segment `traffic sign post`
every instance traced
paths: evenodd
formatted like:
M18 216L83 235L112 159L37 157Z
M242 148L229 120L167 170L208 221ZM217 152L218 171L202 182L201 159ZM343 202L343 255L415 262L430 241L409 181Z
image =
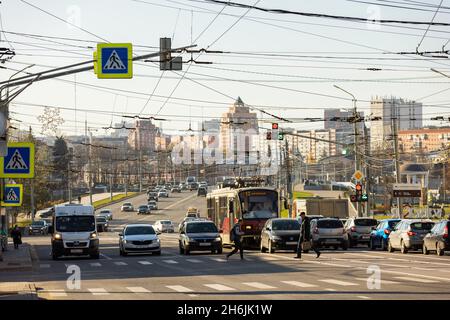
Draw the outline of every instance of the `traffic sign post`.
M132 44L130 43L97 43L97 52L93 54L96 58L97 62L94 66L94 72L96 72L98 78L103 79L128 79L133 77Z
M17 143L8 143L7 148L7 153L5 157L0 157L0 178L34 178L34 169L35 149L33 143L23 142Z
M23 185L21 184L6 184L5 183L4 188L2 188L0 205L5 207L16 206L20 206L22 205L23 195Z
M394 184L393 185L393 197L421 197L422 192L422 188L420 184L397 183L396 183Z

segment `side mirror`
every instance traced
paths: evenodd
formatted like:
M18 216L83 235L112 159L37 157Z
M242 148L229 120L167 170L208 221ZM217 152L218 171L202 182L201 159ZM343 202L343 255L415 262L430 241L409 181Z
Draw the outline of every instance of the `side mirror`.
M54 232L54 227L53 226L49 226L48 228L48 232L49 234L53 234Z
M270 227L266 227L266 230L269 231L272 229Z

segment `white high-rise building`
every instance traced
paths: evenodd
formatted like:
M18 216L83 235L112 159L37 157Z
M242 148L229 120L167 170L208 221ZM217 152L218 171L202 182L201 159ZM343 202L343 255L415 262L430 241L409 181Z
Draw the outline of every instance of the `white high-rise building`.
M416 129L422 128L422 103L415 102L393 97L389 98L383 98L377 97L371 99L371 115L372 119L376 117L381 117L381 119L375 119L371 121L371 131L370 140L371 150L382 149L386 147L392 141L393 127L393 121L396 121L398 131Z

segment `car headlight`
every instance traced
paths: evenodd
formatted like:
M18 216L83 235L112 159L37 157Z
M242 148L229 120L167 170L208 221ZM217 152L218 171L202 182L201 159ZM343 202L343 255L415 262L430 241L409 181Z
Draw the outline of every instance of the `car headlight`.
M215 240L216 242L221 241L221 237L216 237Z
M90 239L97 239L97 233L96 232L92 232L90 235Z
M160 243L160 239L158 238L156 239L157 243Z
M273 235L272 240L278 241L282 240L282 238L278 236L274 236Z
M57 240L61 240L62 239L62 235L58 233L55 233L54 235L54 239Z
M125 244L127 243L127 240L123 239L125 240L122 240L122 243Z

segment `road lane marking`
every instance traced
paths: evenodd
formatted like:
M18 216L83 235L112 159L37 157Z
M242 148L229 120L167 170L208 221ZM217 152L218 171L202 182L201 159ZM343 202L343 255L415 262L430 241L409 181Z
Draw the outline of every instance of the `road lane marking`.
M146 265L151 265L152 263L153 262L145 261L138 261L139 264Z
M366 299L372 299L370 297L364 296L357 296L357 298Z
M331 288L327 288L323 290L327 291L334 292L338 290Z
M190 289L183 286L177 285L173 285L175 286L165 286L168 288L175 291L180 292L184 292L182 293L188 292L192 292L194 291Z
M213 260L217 262L225 262L228 260L221 258L211 258L209 259Z
M412 277L395 277L395 279L398 279L408 281L424 283L438 283L438 281L426 279L420 279Z
M219 284L204 284L204 286L205 286L218 291L235 291L236 289L223 285Z
M381 284L398 284L399 282L387 280L380 280L381 282ZM355 280L367 282L367 280L370 278L354 278Z
M111 294L109 293L103 288L89 288L88 291L89 291L93 294L91 295L107 295Z
M108 260L114 260L112 258L102 253L99 255L101 256Z
M186 261L193 263L200 263L203 261L196 259L186 259Z
M260 289L274 289L277 287L275 287L258 282L245 282L241 284L243 284L252 287Z
M170 264L178 264L178 262L174 260L163 260L163 262Z
M50 264L40 264L40 268L50 268Z
M297 281L281 281L281 282L286 284L295 286L304 288L317 287L317 285L306 283L301 282Z
M90 266L93 267L101 267L102 266L101 263L90 263Z
M319 279L319 281L328 283L333 284L344 286L351 286L358 285L358 284L350 282L342 281L334 279Z
M143 287L127 287L125 288L134 293L149 293L152 292L147 289Z
M194 193L193 195L189 196L174 203L162 209L165 210L169 209L179 204L191 199L198 196L196 194L195 195Z
M126 266L127 264L127 263L119 261L120 262L114 262L115 265L120 266Z

